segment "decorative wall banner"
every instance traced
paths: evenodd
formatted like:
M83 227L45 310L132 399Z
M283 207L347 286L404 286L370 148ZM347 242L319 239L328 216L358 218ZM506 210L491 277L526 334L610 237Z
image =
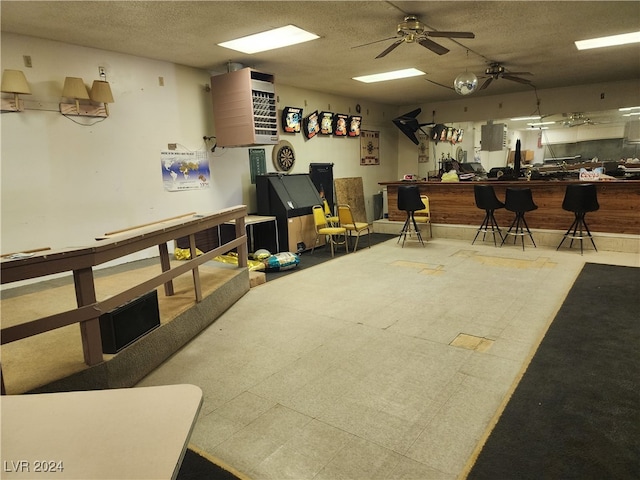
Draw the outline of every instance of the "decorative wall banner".
M303 115L303 109L298 107L284 107L282 111L282 116L281 120L283 132L288 133L300 133Z
M316 110L306 117L304 118L303 123L303 131L306 138L309 139L313 138L318 133L320 129L318 121L319 121L318 116L318 111Z
M341 114L337 113L338 114L334 114L334 136L347 136L347 127L349 116L345 114Z
M348 129L348 137L356 137L360 136L361 122L362 116L349 116L348 121L349 128Z
M379 139L380 131L370 131L362 130L360 138L361 140L361 166L374 165L380 165L379 152Z
M208 159L206 151L161 151L162 179L165 190L173 192L178 191L208 189L210 186L210 172Z
M331 135L333 132L333 116L334 116L333 112L322 111L319 116L320 129L319 133L323 135Z
M429 138L426 134L422 133L418 133L417 137L419 141L418 148L418 163L428 163L429 159Z

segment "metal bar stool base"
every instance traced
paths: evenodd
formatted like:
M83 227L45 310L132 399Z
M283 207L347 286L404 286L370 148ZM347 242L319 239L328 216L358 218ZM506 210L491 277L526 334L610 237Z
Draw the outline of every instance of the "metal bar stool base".
M483 237L482 239L484 243L487 232L493 234L494 246L498 246L497 245L495 234L498 233L503 243L504 239L502 232L497 223L495 219L493 210L487 210L484 218L482 223L478 229L474 238L472 242L472 246L474 244L480 232L483 232Z
M402 244L403 248L407 235L411 237L414 232L423 247L425 246L413 212L407 212L407 218L401 231L398 239L397 243L399 243L401 237L403 239Z
M580 240L580 251L583 256L583 240L586 238L590 239L595 251L598 251L585 219L585 213L581 212L574 212L575 217L574 221L564 235L556 250L559 250L566 238L571 239L569 248L572 248L573 242L575 240Z

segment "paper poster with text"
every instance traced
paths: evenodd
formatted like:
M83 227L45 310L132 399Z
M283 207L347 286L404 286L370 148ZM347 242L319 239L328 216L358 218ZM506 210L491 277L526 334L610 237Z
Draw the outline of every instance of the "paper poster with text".
M161 153L162 175L162 179L165 190L173 192L179 191L192 190L208 189L210 185L210 175L209 162L205 151L166 151Z

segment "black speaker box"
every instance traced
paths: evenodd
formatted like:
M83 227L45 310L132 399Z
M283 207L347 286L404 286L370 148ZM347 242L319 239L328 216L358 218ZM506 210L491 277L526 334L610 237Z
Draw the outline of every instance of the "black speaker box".
M160 325L157 291L153 290L99 317L103 353L114 354L121 350Z

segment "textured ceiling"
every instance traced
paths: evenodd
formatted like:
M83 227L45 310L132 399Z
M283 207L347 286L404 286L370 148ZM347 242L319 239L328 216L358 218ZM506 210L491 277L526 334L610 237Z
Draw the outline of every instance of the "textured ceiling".
M1 5L1 29L6 31L167 61L223 73L228 62L237 62L275 75L277 83L393 105L411 105L461 98L450 88L455 77L466 70L481 76L490 61L500 61L507 70L532 72L528 77L538 89L640 78L640 48L636 45L578 52L573 40L640 30L640 3L636 1L506 1L404 1L394 2L372 1L194 1L190 2L174 1L2 1ZM315 33L321 39L299 45L253 55L245 55L217 46L219 42L290 23ZM433 39L451 50L441 57L418 44L403 44L382 59L374 59L393 39L353 49L359 45L395 36L398 24L405 14L414 14L432 30L475 32L475 39ZM428 73L425 77L366 85L353 81L351 77L413 66ZM526 91L530 86L500 78L475 96Z

